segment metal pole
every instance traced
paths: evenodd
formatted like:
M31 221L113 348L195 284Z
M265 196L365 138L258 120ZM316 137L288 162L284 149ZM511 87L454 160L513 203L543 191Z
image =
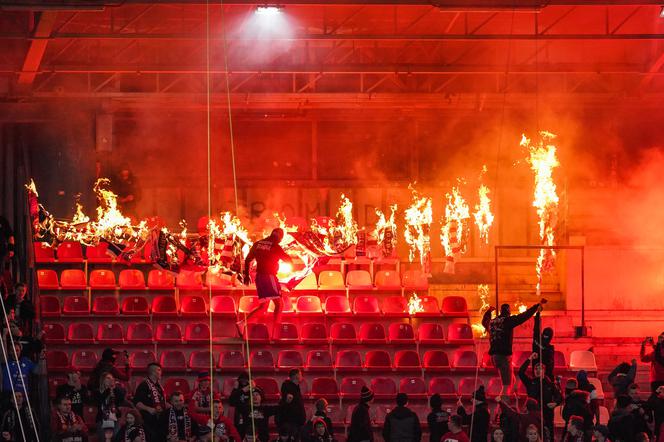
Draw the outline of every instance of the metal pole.
M498 270L498 252L499 246L495 246L494 249L494 256L495 278L495 307L499 312L499 291Z
M585 246L581 250L581 260L582 258L581 267L581 324L582 328L585 328Z

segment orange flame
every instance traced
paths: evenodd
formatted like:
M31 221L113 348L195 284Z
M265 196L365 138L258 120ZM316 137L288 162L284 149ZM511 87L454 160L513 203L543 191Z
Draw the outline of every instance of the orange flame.
M422 301L418 296L416 293L412 293L411 297L409 298L408 305L408 312L411 316L417 313L425 311L422 304Z
M39 196L37 191L36 189L36 185L33 179L31 178L29 183L25 185L25 188L30 192L31 192L37 197Z
M489 241L489 230L492 225L494 220L494 216L491 211L490 203L491 201L488 195L490 191L488 187L482 183L481 183L478 191L479 201L477 205L475 205L475 211L473 215L477 226L478 227L480 239L483 239L487 245ZM487 170L486 166L483 166L482 172L480 178L485 174Z
M487 332L481 323L481 319L490 306L488 302L489 292L489 286L486 284L479 284L477 287L478 296L482 304L479 309L479 318L476 323L471 324L473 331L478 335L483 338L487 336Z
M428 262L430 254L430 239L429 232L432 221L432 200L428 197L420 197L415 189L411 186L409 186L412 192L412 201L411 206L406 209L404 215L406 224L404 234L405 241L409 246L409 261L413 263L416 253L418 253L421 265L426 273L428 273Z
M87 223L91 220L90 219L83 211L83 206L79 203L77 201L76 206L76 211L72 219L72 224L82 224Z
M452 194L447 193L446 197L448 201L445 210L445 215L440 237L446 256L445 273L454 273L454 263L458 256L466 252L467 236L467 221L470 217L469 207L462 195L460 193L458 187L453 187Z
M375 208L375 212L378 218L376 224L375 228L372 234L377 240L381 244L385 239L385 235L387 231L391 231L392 235L392 241L394 247L396 240L396 231L395 214L398 206L394 204L390 206L391 213L389 218L386 218L385 214L380 210Z
M346 245L355 244L357 243L357 238L358 226L353 217L353 204L343 193L341 196L341 203L336 215L337 221L334 225L333 230L340 233L342 242Z
M521 300L515 302L514 306L518 313L524 313L527 309L527 305L520 301Z

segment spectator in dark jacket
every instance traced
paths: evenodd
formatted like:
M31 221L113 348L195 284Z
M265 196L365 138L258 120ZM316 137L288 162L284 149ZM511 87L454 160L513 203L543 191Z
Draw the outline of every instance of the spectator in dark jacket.
M625 395L617 396L616 403L616 407L610 417L608 426L614 438L614 442L634 442L634 436L636 435L635 426L635 421L633 413L635 406L629 396Z
M33 417L34 410L31 411L26 404L26 399L23 392L15 391L12 402L0 416L0 435L3 441L24 442L35 442L38 440L36 423Z
M646 402L640 399L639 388L637 384L632 384L629 389L629 396L631 399L634 406L632 412L635 422L635 433L646 433L651 437L653 434L650 429L653 419L652 410L650 410Z
M532 361L538 360L538 353L533 353L529 358L524 361L519 370L518 375L521 381L525 386L528 397L535 399L538 403L543 402L544 407L542 411L545 427L549 436L552 437L554 429L554 408L562 403L562 395L556 383L543 372L541 363ZM527 375L527 367L533 362L535 377L531 377Z
M551 379L554 379L555 351L555 347L551 342L555 333L551 327L547 327L541 330L541 312L538 311L534 317L533 342L533 352L539 355L541 352L541 362L544 366L546 376Z
M664 385L664 331L658 337L656 345L652 337L645 339L641 345L640 356L641 362L647 363L651 363L650 376L651 392L655 392L659 386Z
M443 435L449 431L448 422L451 414L441 408L443 403L440 394L436 393L430 397L429 403L431 410L427 417L427 421L430 435L430 442L440 442Z
M289 378L282 383L281 390L281 398L279 404L279 412L276 419L278 427L288 427L291 433L298 437L306 421L306 413L302 394L300 388L300 384L303 378L300 370L296 368L289 371Z
M595 426L593 432L593 442L611 442L610 438L610 432L607 426L599 424Z
M90 402L92 397L86 386L81 384L81 374L79 370L73 370L68 373L67 382L58 386L56 390L56 397L68 397L72 403L72 411L81 417L83 414L84 404Z
M580 370L577 374L577 389L588 392L590 401L590 410L594 417L596 424L601 423L600 421L599 410L600 402L596 388L589 380L586 370Z
M116 363L116 356L119 352L107 347L102 354L101 360L98 362L90 376L88 383L88 387L90 391L97 391L99 387L100 378L103 373L111 373L116 380L127 381L130 379L131 373L128 358L125 358L125 367L123 371L118 370L115 365Z
M486 398L484 386L480 386L473 394L473 400L474 410L472 414L467 413L460 400L458 404L457 414L462 417L463 424L470 426L469 431L471 442L485 442L487 439L490 421L490 415Z
M562 416L566 424L566 426L572 416L577 416L583 418L584 422L584 432L590 432L593 427L593 415L590 408L590 398L588 392L577 389L578 384L575 379L572 378L567 381L568 383L566 390L567 392L562 411ZM570 389L571 384L575 388Z
M654 393L649 398L647 402L648 408L652 411L654 418L654 424L656 439L657 442L664 441L664 385L658 387Z
M14 288L13 294L9 296L5 304L7 311L13 310L15 319L19 324L23 332L27 334L30 330L29 325L35 318L35 308L33 303L28 299L26 299L27 291L27 286L23 283L17 283Z
M244 372L238 376L236 384L233 389L229 398L229 405L234 408L234 424L241 438L244 439L248 422L248 415L250 408L251 387L249 381L249 377L248 373Z
M631 365L625 362L620 363L609 375L608 378L609 382L613 388L615 397L628 394L629 385L633 384L636 376L637 366L636 359L632 359Z
M527 428L532 425L538 428L538 432L542 432L541 423L541 419L539 403L535 399L529 398L526 399L526 409L525 413L520 413L516 410L513 409L503 402L501 397L496 397L502 413L506 414L518 422L518 441L527 442Z
M247 440L253 442L269 442L269 417L276 416L279 410L279 406L264 405L264 391L260 388L255 386L252 391L253 406L250 408L248 416L249 420L246 427L247 435ZM282 427L280 433L288 431L288 427ZM255 431L255 437L251 436L253 431Z
M332 434L329 433L325 420L319 417L313 419L312 426L312 433L309 434L307 438L308 442L333 442L334 440Z
M420 442L422 434L418 416L413 411L406 407L408 400L406 393L398 393L396 399L397 407L386 415L383 431L383 437L386 442Z
M120 407L124 404L126 393L124 389L116 385L114 377L111 373L104 373L101 377L100 386L98 390L93 393L98 412L96 419L98 440L103 441L108 430L115 436L120 428L119 420L121 416Z
M307 421L302 430L300 439L306 441L308 436L314 433L314 429L313 427L314 421L320 418L325 422L326 430L332 438L334 436L333 429L331 420L327 415L327 411L328 403L326 399L322 398L316 401L315 406L315 411L313 417L308 421Z
M373 441L373 434L371 425L371 421L369 413L370 405L374 397L374 393L365 386L363 386L360 395L360 402L354 409L352 413L350 426L349 428L347 442L360 442Z

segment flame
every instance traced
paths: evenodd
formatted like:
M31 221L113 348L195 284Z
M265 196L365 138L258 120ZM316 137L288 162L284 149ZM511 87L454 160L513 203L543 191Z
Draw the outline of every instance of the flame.
M99 205L97 208L97 220L93 228L97 235L108 239L122 236L124 229L131 228L131 220L123 215L117 207L117 195L105 187L110 185L110 180L106 178L101 178L96 181L93 189L98 199Z
M487 245L489 241L489 230L494 220L494 216L491 211L490 203L491 201L488 195L490 191L488 187L482 183L481 183L478 191L479 201L477 205L475 205L475 211L473 215L477 226L478 227L480 239L483 239ZM487 169L484 165L479 179L486 173Z
M35 197L38 197L39 195L36 189L36 185L33 179L31 178L29 183L25 185L25 187L29 192L33 193Z
M408 304L408 312L411 316L417 313L425 311L422 304L422 301L418 296L416 293L413 293L409 299Z
M428 197L420 197L415 189L411 186L409 186L412 192L412 201L411 206L406 209L404 215L406 224L404 234L405 241L409 246L409 261L413 263L416 253L419 253L420 262L423 268L427 268L427 262L430 252L430 239L429 232L432 221L432 200Z
M395 214L398 206L394 204L390 206L391 213L389 218L386 218L385 214L379 209L375 209L375 212L378 217L375 228L372 234L377 240L378 244L385 244L388 250L393 250L396 246L396 233L397 229L395 221ZM386 245L385 240L389 242Z
M288 262L280 261L279 263L278 274L278 278L281 279L288 276L293 272L293 268L292 264Z
M79 203L77 201L76 206L76 210L75 214L72 219L72 224L82 224L90 222L90 218L84 214L83 210L83 206Z
M516 301L514 305L515 309L519 312L517 313L523 313L528 309L526 305L522 302L520 301Z
M556 186L553 180L553 170L560 165L556 155L556 146L550 142L557 136L545 131L540 131L540 141L535 145L523 134L520 145L528 149L529 153L528 161L535 176L535 184L533 205L537 210L539 221L539 233L541 244L548 246L555 246L555 231L557 224L559 198L556 191ZM538 278L537 293L540 293L542 278L542 274L551 270L554 266L556 253L553 249L540 249L536 267Z
M458 187L453 187L452 194L447 193L446 197L448 201L445 210L445 215L440 237L446 256L445 273L454 273L454 264L458 256L465 253L467 242L467 226L470 213L468 205L460 193Z
M476 334L483 338L487 336L487 332L481 323L481 319L490 306L488 302L489 292L489 286L486 284L479 284L477 287L478 296L482 304L479 309L479 318L476 323L471 324L472 329L474 330Z
M341 196L341 203L336 215L337 222L333 228L334 232L340 234L342 243L346 245L355 244L357 243L357 238L358 226L353 217L352 208L353 210L353 204L343 193Z

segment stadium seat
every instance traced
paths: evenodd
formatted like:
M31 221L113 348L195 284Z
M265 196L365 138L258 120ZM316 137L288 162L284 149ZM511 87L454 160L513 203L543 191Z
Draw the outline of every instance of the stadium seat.
M489 381L486 390L486 395L491 398L494 398L501 394L503 388L502 384L502 380L498 377L492 377Z
M278 399L280 395L280 390L277 381L273 378L254 378L255 384L263 390L267 401L274 401Z
M89 315L90 311L87 297L79 296L68 296L64 298L63 305L63 314L68 315L85 316Z
M327 331L323 323L305 323L302 327L301 337L303 344L311 345L318 344L324 344L328 342Z
M298 329L296 325L292 323L281 323L278 328L278 337L279 341L286 342L295 343L299 342L299 334Z
M152 351L148 350L138 350L140 351L133 352L130 356L129 363L130 361L130 367L134 370L138 370L142 371L147 370L147 365L157 361L155 355Z
M46 352L46 358L47 366L49 371L67 371L69 368L69 359L67 353L63 351L57 350L50 350Z
M174 296L170 295L165 295L163 296L157 296L153 298L151 310L153 315L166 316L173 315L177 315L177 304Z
M347 297L338 295L327 296L325 303L325 314L332 316L338 316L349 315L351 312L349 301Z
M466 299L460 296L448 296L443 299L442 304L441 311L444 315L452 317L467 317L468 313Z
M146 298L139 296L130 296L124 298L122 304L121 310L123 315L149 315L149 306Z
M337 399L339 395L339 390L338 385L335 378L329 377L319 377L313 379L312 383L311 392L310 394L312 398L324 398L330 400Z
M174 279L171 273L162 270L158 270L154 269L149 272L148 277L148 288L152 290L169 290L174 288Z
M98 361L97 354L93 351L82 350L78 350L73 352L71 362L72 367L79 370L84 371L92 370L96 366Z
M98 409L96 406L88 404L84 404L83 409L82 418L84 422L88 428L95 428L96 424L96 418L98 413Z
M119 275L119 284L120 290L144 290L146 286L145 285L145 279L143 274L140 270L134 269L123 269Z
M423 365L426 371L434 372L435 371L444 371L450 369L450 365L448 356L446 352L442 350L430 350L426 351L423 357Z
M53 324L45 324L43 328L45 339L48 344L52 344L65 343L66 339L65 331L63 325L58 323Z
M519 369L521 366L525 361L525 360L529 358L532 353L532 351L514 351L513 354L511 363L513 368Z
M157 343L172 344L178 344L182 342L182 336L181 329L179 325L174 323L158 323L156 327L155 334L155 340Z
M277 359L277 368L282 369L300 368L304 366L304 364L301 353L296 350L283 350L279 352Z
M379 344L386 343L386 337L385 330L382 324L378 323L364 323L360 326L359 335L359 339L361 343L374 344Z
M117 323L105 323L103 324L99 324L97 330L97 339L96 339L99 343L110 344L121 344L124 342L123 335L123 329L121 325Z
M403 371L412 370L420 371L422 367L419 354L415 351L411 350L400 350L395 353L394 367L399 372Z
M472 395L479 387L483 385L482 379L478 378L464 377L466 378L461 378L459 382L458 393L459 396L468 397Z
M483 355L482 360L482 367L486 369L491 369L495 368L493 362L491 355L488 352Z
M448 325L448 340L450 343L463 344L473 344L473 336L471 327L465 323L453 323Z
M602 422L608 422L610 418L610 414L607 407L599 405L599 421Z
M415 313L415 317L434 317L438 318L441 314L437 300L434 296L424 295L423 296L419 296L422 308L421 311Z
M421 323L418 329L418 339L421 344L442 344L445 342L445 338L443 328L440 324L436 323Z
M368 271L364 270L349 270L346 276L346 284L349 290L373 290L373 285L371 275Z
M393 344L414 344L415 342L414 332L412 326L408 323L392 323L389 327L389 341Z
M133 344L143 344L152 343L153 339L153 331L151 325L147 323L138 323L130 322L127 328L127 342Z
M239 301L238 309L238 313L242 314L245 313L249 313L253 310L259 305L259 301L257 296L242 296Z
M380 371L391 371L392 367L392 363L390 355L386 351L382 350L370 350L366 352L365 359L365 367L367 370Z
M397 388L395 383L393 379L384 377L376 377L371 380L370 388L373 390L376 399L388 399L393 400L397 392Z
M211 360L211 355L209 350L196 350L191 352L189 359L188 367L193 370L204 371L210 371L214 369L215 362L213 362L217 359L213 355Z
M68 340L70 343L83 344L90 344L94 343L94 333L91 325L87 323L73 323L69 325L68 334Z
M295 312L299 315L318 315L322 314L322 307L320 299L318 296L299 296L296 301Z
M198 342L203 342L207 343L210 339L210 332L209 325L205 323L200 322L198 323L187 323L185 331L185 340L187 343Z
M45 243L43 242L34 242L34 257L36 263L50 263L55 261L54 249Z
M178 391L182 392L186 398L191 392L190 384L187 379L183 378L167 378L163 385L164 393L165 397L169 397L173 392Z
M452 366L456 369L474 369L478 367L478 359L477 355L475 351L469 350L456 350L453 357L453 362Z
M263 371L268 370L274 370L275 364L273 356L270 351L262 350L251 350L249 361L250 361L250 366L252 370L259 370Z
M104 242L100 242L97 246L86 246L86 257L89 263L111 263L113 259L110 255L107 254L108 248L108 243Z
M355 371L362 370L363 366L361 356L359 352L355 350L341 350L337 352L335 366L337 370L342 371Z
M236 305L234 299L230 296L222 295L218 295L213 297L211 301L210 310L211 314L215 316L236 317Z
M82 248L79 242L72 242L68 241L60 244L56 252L58 261L68 263L83 263L83 258Z
M433 377L429 382L429 386L428 391L429 395L438 394L442 397L446 399L456 398L456 388L453 381L451 379L444 377Z
M207 305L205 300L202 296L192 295L185 295L180 298L180 311L182 315L187 316L207 316Z
M309 371L332 371L333 367L332 356L328 350L312 350L307 353L306 368Z
M344 290L345 288L344 279L340 271L330 270L325 270L320 273L318 277L319 289L324 290Z
M567 369L567 363L565 355L563 352L556 350L554 352L554 368L556 369L560 369L562 370Z
M570 358L569 369L572 371L577 371L584 370L588 372L597 372L597 366L594 354L589 351L579 350L575 350L570 353Z
M67 378L58 376L48 376L48 389L49 399L53 400L55 398L58 387L67 383Z
M383 315L389 317L404 317L408 315L408 299L400 295L390 296L383 298L382 307Z
M38 286L40 290L57 290L59 287L58 277L56 272L54 270L46 269L39 269L37 272L37 278Z
M223 351L220 356L219 361L219 368L224 369L233 370L244 369L246 365L244 355L241 351Z
M42 317L59 317L61 314L60 303L58 298L54 296L45 296L43 295L39 297L40 305L40 312Z
M247 338L250 342L255 343L268 343L270 339L270 335L268 329L266 325L262 323L251 323L247 325Z
M60 285L63 290L83 290L87 288L86 282L85 275L83 271L79 269L66 269L61 272L60 279Z
M402 279L402 283L403 287L407 290L428 290L428 280L426 275L422 272L418 270L408 270L403 272Z
M375 285L377 289L382 290L401 290L401 282L400 277L398 272L394 270L380 270L376 272L375 279Z
M199 272L185 271L181 271L176 278L176 287L182 290L201 290L203 287L202 278L202 274Z
M295 290L318 290L318 284L315 273L312 272L307 274L303 280L295 287Z
M98 315L118 315L120 310L116 297L112 296L99 296L94 299L93 304L92 313Z
M186 360L185 356L181 351L177 350L164 350L160 355L160 359L159 363L162 365L163 370L183 371L186 367Z
M330 339L333 344L346 344L357 343L357 337L355 329L352 323L332 323L330 330Z
M427 395L426 385L424 380L420 377L409 377L400 379L399 386L399 392L407 394L409 399L425 399Z
M353 311L355 315L369 316L373 317L381 315L380 306L379 308L378 300L375 296L367 295L363 295L355 298L353 302Z
M366 385L365 381L361 378L355 377L344 377L341 382L340 389L340 393L341 397L346 397L354 399L359 399L362 387Z
M101 270L97 269L90 272L90 288L94 290L115 290L115 274L110 270Z
M212 289L213 291L220 290L227 290L232 288L232 282L230 276L220 273L214 273L210 271L206 273L205 286Z

